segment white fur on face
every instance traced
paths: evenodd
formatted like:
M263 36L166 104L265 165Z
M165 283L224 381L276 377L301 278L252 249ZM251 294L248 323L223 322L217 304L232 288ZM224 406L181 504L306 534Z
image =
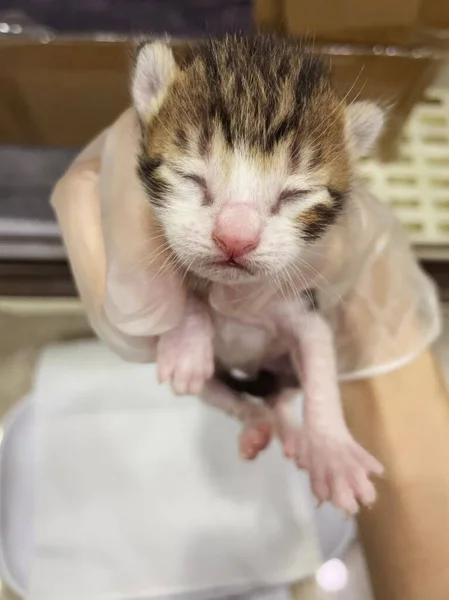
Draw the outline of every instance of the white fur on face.
M171 185L173 192L166 200L165 206L158 211L169 243L176 256L185 267L201 276L214 281L227 282L244 282L265 276L270 278L282 276L282 270L288 267L299 258L308 244L301 239L298 215L317 204L329 201L329 195L323 183L305 169L292 176L288 174L288 153L280 150L271 160L258 160L243 148L232 151L217 145L208 159L186 158L169 166L164 166L164 177ZM258 211L262 224L262 234L259 246L238 261L248 270L243 270L223 265L223 255L213 240L213 231L216 218L222 208L232 203L248 204ZM276 211L274 210L281 192L288 189L311 190L308 194L287 202ZM199 176L205 180L211 202L210 206L204 204L204 192L198 184L180 175L179 171Z

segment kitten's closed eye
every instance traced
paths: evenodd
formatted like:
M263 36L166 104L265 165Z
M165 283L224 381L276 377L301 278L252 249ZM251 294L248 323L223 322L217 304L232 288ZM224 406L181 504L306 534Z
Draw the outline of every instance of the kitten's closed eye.
M185 180L189 181L193 183L198 187L199 187L203 194L203 206L210 206L212 203L212 198L209 192L205 178L200 175L193 173L186 172L176 170L177 174Z
M188 173L181 171L177 171L180 176L184 179L190 181L191 181L200 187L200 188L205 189L207 188L206 180L202 176L192 173Z
M311 194L315 189L303 189L289 188L282 191L277 200L275 205L272 210L272 214L276 214L280 212L281 207L299 200Z

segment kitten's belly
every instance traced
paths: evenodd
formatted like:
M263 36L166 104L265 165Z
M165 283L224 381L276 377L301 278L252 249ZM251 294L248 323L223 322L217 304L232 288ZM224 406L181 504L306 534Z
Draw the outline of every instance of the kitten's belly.
M213 316L215 330L214 351L216 359L222 367L229 369L240 369L249 374L257 372L262 366L268 364L275 359L286 355L288 351L286 342L281 340L274 328L264 327L258 327L219 315Z

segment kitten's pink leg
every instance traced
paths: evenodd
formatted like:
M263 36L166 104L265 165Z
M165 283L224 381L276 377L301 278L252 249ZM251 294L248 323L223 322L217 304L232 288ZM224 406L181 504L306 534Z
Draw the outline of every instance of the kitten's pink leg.
M247 460L252 460L256 458L259 453L267 447L271 440L273 428L272 417L270 410L265 405L253 403L247 396L237 394L220 382L216 380L212 380L207 383L201 396L206 403L220 410L241 421L244 426L239 439L239 449L241 457Z
M370 505L374 502L376 496L374 487L369 478L372 474L381 475L383 471L381 464L361 447L352 437L345 423L340 401L332 336L329 327L316 311L301 316L297 334L298 343L293 346L292 361L300 376L304 391L304 422L302 428L298 428L295 458L299 467L307 469L310 473L312 489L320 501L331 500L335 506L351 514L358 512L358 503ZM284 452L291 454L291 411L287 403L279 403L279 410L287 432L284 443Z
M174 393L180 395L198 395L203 388L206 381L212 377L214 369L213 348L213 330L211 320L206 306L192 296L187 299L185 312L182 322L176 327L160 336L157 347L157 360L158 376L161 383L169 381Z
M274 398L272 398L270 403L273 407L275 421L276 431L281 441L285 457L296 461L296 457L298 446L298 438L300 431L300 427L297 410L296 403L300 390L296 388L286 388Z

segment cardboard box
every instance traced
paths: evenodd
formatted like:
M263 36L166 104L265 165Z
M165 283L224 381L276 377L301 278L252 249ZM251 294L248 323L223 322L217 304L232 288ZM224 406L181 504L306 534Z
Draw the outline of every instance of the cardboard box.
M444 29L449 29L449 2L445 0L374 0L367 2L356 0L254 0L255 23L262 29L270 31L281 30L289 34L309 37L321 42L344 42L377 44L418 45L432 40L434 44L441 44L439 32Z
M422 0L419 16L419 23L425 28L431 28L434 30L449 30L449 4L448 0Z
M352 0L284 0L285 22L287 31L294 35L314 35L317 40L353 42L368 42L379 43L396 41L385 37L389 31L404 28L411 28L415 21L420 0L408 0L404 1L390 0L377 0L369 2L363 2Z
M29 144L63 146L82 146L105 127L109 125L129 103L129 75L131 67L131 46L122 41L104 42L57 38L47 43L42 43L38 40L0 40L0 144Z

